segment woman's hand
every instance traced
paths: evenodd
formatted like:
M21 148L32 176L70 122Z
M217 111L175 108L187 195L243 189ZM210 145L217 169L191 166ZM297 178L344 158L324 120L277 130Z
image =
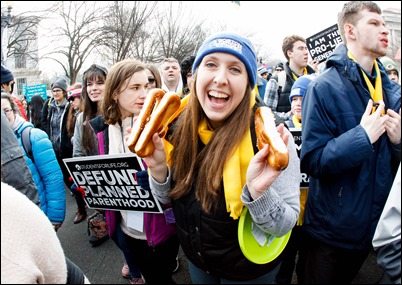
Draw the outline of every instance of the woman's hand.
M168 173L168 167L166 161L166 152L164 147L163 140L159 136L157 132L152 136L152 140L155 146L154 152L148 156L144 157L143 158L147 165L150 170L152 176L157 182L162 183L166 182L166 180Z
M246 182L251 196L254 200L264 194L279 175L280 175L281 171L277 171L269 165L267 161L267 157L269 153L269 146L267 143L250 161L247 172L246 177ZM286 145L287 145L290 133L286 132L283 124L280 124L277 128L282 138Z
M150 173L155 180L160 183L164 183L166 180L168 172L168 168L166 162L166 154L164 146L163 141L159 136L158 133L155 133L152 138L155 148L154 152L148 156L142 158L147 165L150 171ZM127 128L127 133L131 133L132 128ZM128 140L128 137L125 139ZM136 118L133 119L136 120Z

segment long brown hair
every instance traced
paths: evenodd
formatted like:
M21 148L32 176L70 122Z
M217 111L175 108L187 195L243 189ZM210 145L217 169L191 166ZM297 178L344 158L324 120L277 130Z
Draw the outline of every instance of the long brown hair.
M210 213L216 204L221 188L223 173L223 169L226 162L240 143L245 133L250 126L252 111L250 107L250 97L253 91L249 83L245 96L234 112L228 117L223 125L215 130L210 142L202 149L199 148L199 139L198 128L201 122L206 116L197 98L195 88L197 80L197 71L189 95L190 96L188 104L180 115L174 128L171 142L175 146L171 156L173 163L172 173L175 184L170 194L171 199L177 199L187 194L193 185L195 189L196 198L201 202L201 207L206 213ZM195 185L192 184L196 181Z
M157 66L153 64L147 64L147 66L146 67L151 71L154 76L156 83L156 88L162 88L162 82L160 72Z
M105 67L94 64L84 72L83 77L83 86L81 96L81 107L83 114L83 120L82 133L81 140L82 150L85 155L88 155L95 152L95 144L93 131L88 122L99 114L98 102L93 102L89 97L87 93L87 85L88 81L93 80L101 81L105 82L108 73Z

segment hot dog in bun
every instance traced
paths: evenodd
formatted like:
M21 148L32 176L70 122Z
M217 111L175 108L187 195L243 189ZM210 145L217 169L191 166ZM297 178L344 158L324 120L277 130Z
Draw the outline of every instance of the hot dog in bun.
M144 157L153 153L155 147L152 141L152 137L154 133L158 132L160 137L164 137L166 133L168 124L172 115L179 109L181 101L180 96L173 92L169 92L165 93L165 91L161 89L153 89L147 96L142 109L132 129L132 132L129 138L128 143L129 149L140 157Z
M258 108L255 113L255 128L257 140L257 145L258 149L262 149L265 144L269 144L269 152L267 160L269 165L278 171L283 170L288 166L289 158L289 154L288 149L276 128L274 115L269 107L264 106Z

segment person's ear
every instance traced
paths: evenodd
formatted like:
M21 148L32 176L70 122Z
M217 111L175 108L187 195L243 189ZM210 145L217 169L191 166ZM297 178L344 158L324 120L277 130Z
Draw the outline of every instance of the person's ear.
M350 39L354 40L356 39L355 28L352 24L347 23L347 24L344 25L345 36Z

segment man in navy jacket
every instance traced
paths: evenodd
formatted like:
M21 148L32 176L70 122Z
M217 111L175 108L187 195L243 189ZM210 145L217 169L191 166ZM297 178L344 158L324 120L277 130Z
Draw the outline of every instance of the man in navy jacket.
M303 146L301 150L301 171L310 174L309 190L304 227L312 241L307 253L306 270L306 284L351 283L372 248L371 243L375 229L385 203L400 161L401 139L401 117L400 109L401 91L400 86L390 80L384 68L377 59L387 53L389 31L387 30L378 5L372 2L351 1L345 4L339 16L338 24L343 43L339 44L327 61L325 71L311 83L303 100L302 113L303 131L302 136Z

